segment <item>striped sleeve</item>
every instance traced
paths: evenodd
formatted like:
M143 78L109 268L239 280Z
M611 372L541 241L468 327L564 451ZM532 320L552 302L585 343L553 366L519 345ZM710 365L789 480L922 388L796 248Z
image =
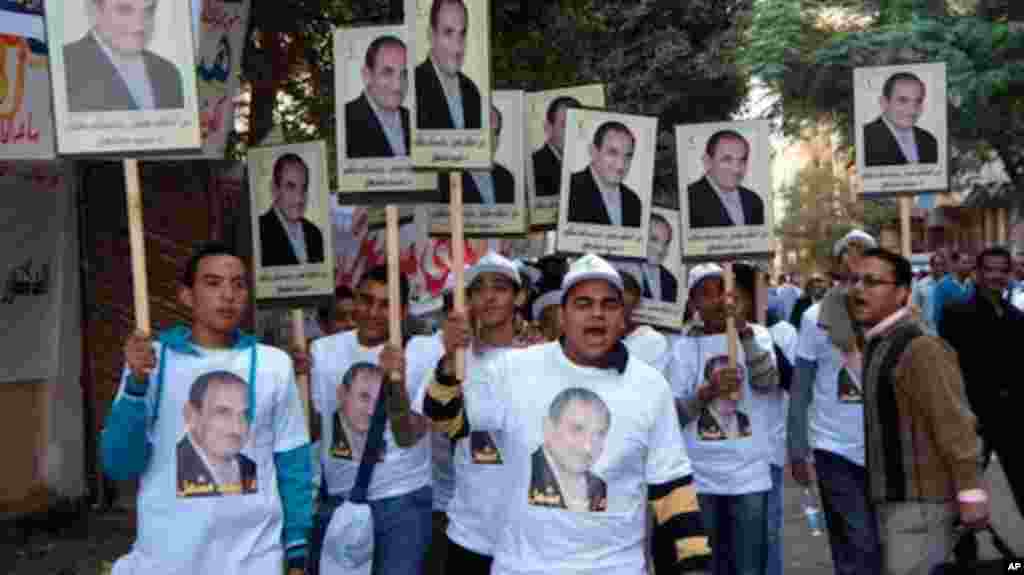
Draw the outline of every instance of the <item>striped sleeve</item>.
M650 486L648 492L649 501L654 512L653 553L657 571L682 572L702 567L710 556L711 552L701 519L694 482L691 474L664 484Z
M423 402L423 414L431 419L433 430L445 434L452 442L469 435L469 427L464 408L465 404L461 384L452 376L443 374L441 370L442 359L427 380L427 387Z

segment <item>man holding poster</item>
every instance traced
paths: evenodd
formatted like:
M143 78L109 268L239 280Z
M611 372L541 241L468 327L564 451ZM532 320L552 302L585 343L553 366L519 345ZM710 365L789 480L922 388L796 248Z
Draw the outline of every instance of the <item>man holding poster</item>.
M359 97L347 103L345 107L346 128L353 135L358 134L358 138L346 139L347 158L406 157L409 151L410 113L403 105L408 89L407 52L405 44L397 36L385 35L372 40L367 50L362 75L365 89Z
M474 82L461 71L465 57L469 16L468 9L462 0L434 0L431 4L428 35L430 44L429 57L415 69L417 108L417 124L419 129L481 129L481 95Z
M158 0L83 0L92 25L91 31L78 40L63 46L66 85L69 112L93 112L174 109L184 107L183 87L180 72L174 63L146 49L151 39Z
M588 168L571 175L568 221L572 223L580 223L640 228L642 219L642 204L637 194L623 183L629 172L635 149L635 137L626 125L617 121L607 121L596 130L590 149L591 160Z

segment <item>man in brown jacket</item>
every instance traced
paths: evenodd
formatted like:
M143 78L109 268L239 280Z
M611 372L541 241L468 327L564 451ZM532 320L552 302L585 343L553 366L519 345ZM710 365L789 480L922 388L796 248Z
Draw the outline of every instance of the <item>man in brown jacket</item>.
M865 410L865 433L869 494L878 509L886 575L926 575L949 556L954 544L954 523L958 517L961 524L972 529L986 526L989 516L988 495L983 488L978 458L980 449L974 417L967 404L960 369L954 352L939 338L928 335L906 307L911 291L911 263L903 257L882 249L866 250L860 270L852 280L852 314L867 330L863 377Z

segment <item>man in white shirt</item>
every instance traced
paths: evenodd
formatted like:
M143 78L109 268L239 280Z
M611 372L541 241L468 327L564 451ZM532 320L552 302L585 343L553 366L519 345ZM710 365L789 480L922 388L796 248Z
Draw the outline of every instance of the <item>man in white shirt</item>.
M77 41L67 44L63 47L68 111L73 112L134 111L182 108L184 103L181 75L174 63L146 49L151 39L158 0L81 0L92 25L90 32Z
M386 266L378 266L368 272L357 287L356 329L315 340L310 348L313 406L321 417L321 463L327 497L322 500L315 521L312 556L317 565L326 529L334 510L344 502L354 485L360 461L354 449L347 453L334 438L334 415L339 409L339 386L347 387L341 398L351 392L355 368L365 363L376 366L387 377L381 386L388 417L384 438L384 456L375 465L366 496L373 516L374 540L372 567L374 575L404 575L421 572L431 537L432 521L431 461L430 442L427 437L428 421L413 408L411 398L416 396L426 373L442 353L434 338L412 337L405 342L404 350L389 344L389 292ZM405 319L410 288L403 275L400 280L401 316ZM368 404L372 397L364 397L361 403Z
M293 153L285 153L275 160L272 178L272 207L259 217L260 263L262 267L324 263L324 249L322 233L318 227L304 217L309 193L309 169L303 157Z
M462 383L455 379L450 356L445 357L428 389L423 409L437 427L446 429L450 436L459 437L476 430L501 431L504 444L506 472L502 505L501 529L491 573L498 575L556 573L571 575L639 575L645 571L644 541L647 502L653 504L659 527L675 528L679 538L671 542L673 558L684 564L704 542L698 536L699 522L689 462L672 405L671 393L664 378L645 363L632 359L620 340L625 321L621 278L611 265L595 255L586 255L573 264L562 283L565 336L560 341L507 352L485 368L483 375ZM590 448L572 467L586 470L588 501L583 512L554 505L560 494L554 487L542 489L539 500L532 491L535 455L547 442L545 427L551 424L560 393L576 389L588 390L579 393L583 403L594 407L593 395L597 396L610 414L600 453ZM598 408L579 425L570 426L587 438L578 444L596 441L587 431L590 422L603 428L603 410ZM591 496L599 490L593 477L604 481L606 502L602 505Z

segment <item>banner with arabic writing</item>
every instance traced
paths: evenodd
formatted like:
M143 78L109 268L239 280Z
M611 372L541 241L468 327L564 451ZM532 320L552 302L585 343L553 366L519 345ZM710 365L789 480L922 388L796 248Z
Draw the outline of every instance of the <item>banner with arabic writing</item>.
M77 249L69 223L72 201L69 197L68 181L63 162L0 162L0 288L0 350L0 383L54 378L60 374L61 293L65 267L63 259Z
M48 67L48 57L41 2L28 0L0 0L0 159L52 159L55 155L54 135Z
M223 158L228 137L234 126L234 101L240 86L240 73L250 9L250 0L202 0L202 8L195 33L199 46L196 62L200 121L203 143L203 156L212 159Z

